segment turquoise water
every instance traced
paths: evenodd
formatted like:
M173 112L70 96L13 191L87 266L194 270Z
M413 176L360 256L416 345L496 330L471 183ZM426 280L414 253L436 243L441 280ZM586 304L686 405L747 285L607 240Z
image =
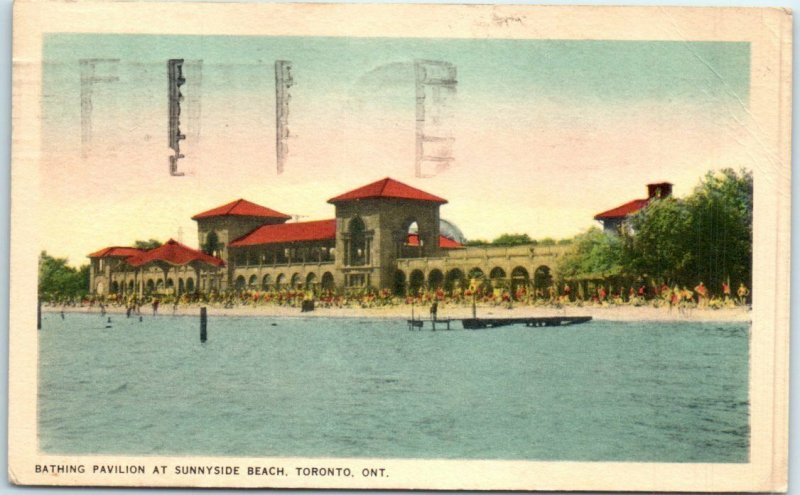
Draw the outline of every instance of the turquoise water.
M748 373L749 325L742 323L639 323L597 322L562 328L509 327L482 331L408 331L404 321L209 317L209 342L200 345L198 317L144 316L144 322L114 314L110 330L99 315L45 314L40 335L39 449L46 453L74 454L191 455L524 459L533 460L706 462L747 462L749 445Z

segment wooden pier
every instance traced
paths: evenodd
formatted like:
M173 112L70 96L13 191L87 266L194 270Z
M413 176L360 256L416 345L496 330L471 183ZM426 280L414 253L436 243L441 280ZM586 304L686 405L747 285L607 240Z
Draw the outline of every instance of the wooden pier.
M548 327L563 326L584 323L592 320L592 316L557 316L553 317L532 317L510 318L472 318L460 319L463 328L469 330L493 328L519 324L523 324L527 327ZM457 319L448 318L446 319L413 319L407 320L408 330L422 330L427 327L436 332L438 324L440 329L451 330L451 322L459 320Z
M553 317L532 317L510 318L471 318L462 320L463 329L479 329L494 328L511 325L519 324L523 324L528 327L546 327L563 326L588 322L593 318L590 316L557 316Z
M423 330L426 324L434 331L438 330L437 329L437 325L443 325L445 330L451 330L451 322L456 320L449 318L444 319L413 319L407 320L409 330Z

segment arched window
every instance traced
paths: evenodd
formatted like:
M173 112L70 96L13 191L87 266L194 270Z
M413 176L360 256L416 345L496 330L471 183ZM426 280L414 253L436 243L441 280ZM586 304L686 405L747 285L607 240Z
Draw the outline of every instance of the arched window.
M533 280L534 288L544 294L544 291L552 285L553 279L550 267L545 265L541 265L535 270Z
M409 289L412 295L417 295L424 286L425 278L424 273L420 270L413 270L409 277Z
M423 256L423 246L424 242L421 235L418 222L413 218L407 218L397 234L398 248L398 258L416 258Z
M393 288L394 290L394 294L400 296L404 296L406 293L406 277L405 273L401 270L396 270L395 273Z
M358 217L354 217L349 224L349 253L348 260L350 266L359 266L369 264L369 245L365 230L365 223Z
M219 238L217 233L213 230L207 234L206 241L205 245L203 247L203 251L207 254L219 257L221 249L221 245L219 242Z
M464 272L457 268L455 268L447 272L446 278L445 285L446 290L450 292L457 291L464 288L467 284L466 283L466 278Z
M444 275L441 270L437 269L432 269L428 276L428 285L429 289L437 289L443 287L444 281Z
M490 272L490 277L492 284L495 288L505 287L506 283L506 271L499 267L494 267Z
M334 290L334 278L331 272L325 272L321 279L321 286L323 290Z
M511 286L512 294L516 295L516 294L522 290L527 290L529 283L529 274L528 270L521 266L517 266L512 270L511 275Z

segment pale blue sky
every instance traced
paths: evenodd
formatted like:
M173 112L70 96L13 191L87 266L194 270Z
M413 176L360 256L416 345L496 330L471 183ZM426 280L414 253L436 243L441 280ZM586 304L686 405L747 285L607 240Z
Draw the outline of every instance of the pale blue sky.
M310 219L332 217L333 211L325 199L387 175L450 199L441 215L459 225L469 238L492 238L504 232L524 232L534 237L569 237L593 225L593 214L642 195L647 182L672 181L678 194L688 192L708 169L746 166L741 122L748 110L750 44L713 42L199 36L51 34L45 39L43 76L44 109L42 184L48 206L61 209L60 218L45 226L44 248L78 263L88 253L109 244L128 244L139 238L185 236L184 242L196 243L191 215L240 197ZM455 140L452 168L428 180L413 175L415 106L413 60L443 60L457 65L457 93L448 101L449 117L442 126ZM178 179L167 176L167 92L166 59L203 60L201 73L186 65L182 128L189 136L180 149L187 155L179 166L188 176ZM284 175L275 173L275 131L274 60L292 60L295 85L291 90L289 154ZM116 66L98 65L98 76L115 75L119 81L93 86L91 154L81 157L79 59L118 59ZM105 213L88 219L85 214L88 204L71 201L76 195L91 198L91 207ZM496 218L485 218L487 205L495 205ZM574 193L576 201L564 202L566 192ZM191 120L192 99L200 101ZM65 243L64 224L73 230ZM513 204L515 215L504 214Z

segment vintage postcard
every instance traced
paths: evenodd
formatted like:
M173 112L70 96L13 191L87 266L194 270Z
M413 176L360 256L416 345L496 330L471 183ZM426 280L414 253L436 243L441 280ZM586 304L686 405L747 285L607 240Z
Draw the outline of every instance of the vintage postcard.
M25 2L15 3L14 18L9 448L9 479L15 484L456 490L779 491L787 489L791 79L791 13L780 9L106 2Z

